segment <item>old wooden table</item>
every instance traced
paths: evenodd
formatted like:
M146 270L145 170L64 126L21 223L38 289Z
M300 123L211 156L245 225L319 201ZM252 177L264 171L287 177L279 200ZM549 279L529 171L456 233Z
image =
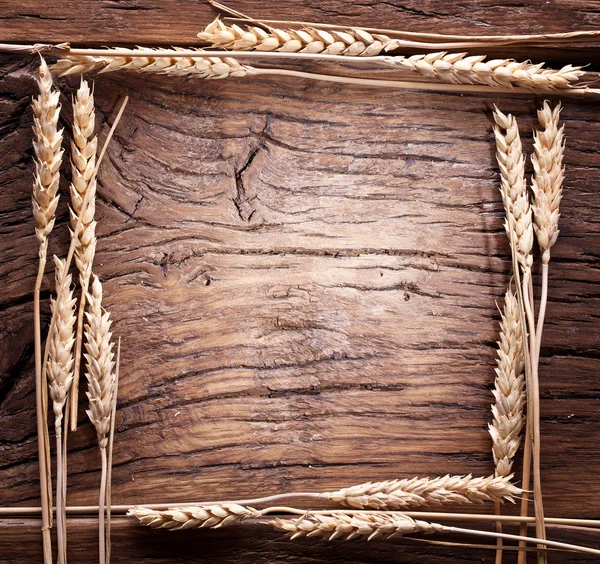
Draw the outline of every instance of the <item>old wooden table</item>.
M192 81L115 74L98 76L95 86L102 136L122 94L132 98L100 172L97 272L105 283L106 301L124 345L115 452L114 503L125 504L261 495L281 491L322 490L369 480L450 473L490 474L493 468L487 431L498 320L497 306L508 281L509 266L491 129L492 104L518 115L527 151L539 99L377 90L288 79ZM600 517L599 369L600 127L597 103L565 101L567 178L560 235L550 268L551 293L541 361L543 481L548 516ZM33 375L32 293L37 257L31 218L31 110L33 58L1 57L0 66L0 506L38 505L37 461ZM377 2L238 0L234 7L257 15L449 33L522 33L600 28L598 3L584 1L499 3L486 0ZM246 527L218 532L154 533L121 518L114 525L113 562L493 562L490 551L427 546L413 541L373 544L290 542L277 535ZM136 44L190 45L215 14L204 2L182 0L41 2L8 0L0 5L0 41L50 41L97 45ZM96 504L99 461L94 432L81 411L81 427L70 439L68 505ZM32 517L0 520L0 563L41 561L39 522ZM69 518L71 562L96 561L96 530L93 518ZM598 50L568 47L530 54L554 62L596 62ZM65 254L67 198L62 198L50 252ZM553 528L553 538L599 545L592 535ZM63 81L64 125L68 125L74 80ZM44 322L48 322L50 271L44 283ZM560 555L551 562L593 562L593 558Z

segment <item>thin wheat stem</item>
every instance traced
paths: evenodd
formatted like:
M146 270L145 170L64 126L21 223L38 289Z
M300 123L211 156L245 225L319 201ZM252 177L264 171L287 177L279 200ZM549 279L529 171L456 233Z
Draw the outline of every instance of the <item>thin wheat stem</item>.
M541 347L542 335L546 312L548 292L548 277L549 267L548 263L542 263L542 291L540 301L537 326L536 331L536 349L538 361L539 362Z
M503 543L501 537L497 537L496 542L496 549L495 564L502 564L503 556L503 549L502 551ZM494 502L494 512L497 516L501 514L501 507L499 502ZM498 520L495 524L496 532L501 534L503 531L502 526L502 522Z
M40 245L38 271L34 291L34 331L35 353L35 381L37 417L36 416L38 439L38 452L41 500L43 551L45 564L52 564L52 556L50 530L50 506L51 502L48 498L49 483L47 478L46 451L44 436L44 420L42 402L43 393L42 376L41 337L40 308L40 294L47 258L47 240Z
M531 391L533 415L532 419L533 425L532 450L533 467L534 503L536 522L536 534L538 538L545 538L544 518L543 501L541 488L540 445L540 433L539 424L540 420L539 397L539 384L537 370L537 344L535 332L535 321L530 299L530 287L531 271L527 271L524 276L523 283L525 307L529 328L529 340L530 354L532 361L532 387ZM546 556L542 554L538 554L538 563L543 564L546 560Z
M63 529L65 522L62 517L64 508L62 496L63 486L62 464L63 460L62 453L62 439L60 427L60 422L56 428L57 465L56 505L57 537L58 564L65 564L64 529Z
M455 527L445 527L445 532L452 533L463 533L469 535L481 536L495 538L500 538L508 540L522 541L528 543L537 543L539 547L546 547L566 549L589 554L600 555L600 550L587 547L543 539L539 537L535 538L517 535L470 529ZM542 556L546 557L545 552ZM539 558L540 552L537 553Z
M108 447L108 462L107 479L106 508L107 515L106 524L106 564L110 564L111 554L111 532L112 476L113 452L115 427L120 369L121 339L119 336L117 348L113 404L112 404L110 428Z
M107 467L107 459L106 448L100 448L102 469L101 470L101 480L98 511L99 529L99 564L106 564L105 526L104 512L106 501L106 489Z

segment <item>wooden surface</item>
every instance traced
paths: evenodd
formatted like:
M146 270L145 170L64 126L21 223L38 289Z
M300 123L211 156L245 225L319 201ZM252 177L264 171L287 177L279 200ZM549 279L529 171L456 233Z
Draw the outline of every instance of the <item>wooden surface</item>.
M488 474L494 471L487 432L498 321L496 306L508 284L509 254L503 230L491 121L493 103L518 116L527 151L539 98L469 96L376 90L273 79L190 81L116 74L100 76L94 83L102 138L121 95L132 97L100 172L97 272L105 283L106 305L113 315L115 334L123 338L122 374L116 436L113 499L118 504L242 497L286 491L316 491L378 479L450 473ZM600 518L599 382L600 246L599 116L596 103L566 100L567 170L560 239L553 252L549 309L541 360L543 480L547 515ZM34 59L2 57L0 74L0 506L38 504L33 374L32 295L37 257L31 217L31 111ZM120 520L116 527L113 561L184 562L493 562L491 552L421 545L415 542L356 544L291 543L253 529L209 534L153 534ZM555 31L600 27L600 12L588 2L534 3L500 6L491 2L368 2L355 5L338 0L298 3L236 1L235 7L254 14L430 31L488 33ZM5 2L0 6L1 40L189 44L214 14L203 2L82 2L67 3ZM94 432L81 411L81 428L70 438L69 505L96 503L99 459ZM39 535L35 520L11 519L0 522L0 563L39 561ZM94 562L94 523L72 520L71 562ZM66 253L66 198L62 198L50 252ZM63 83L63 125L68 126L74 79ZM552 562L593 562L589 557L553 556ZM47 323L51 271L44 284L44 319ZM553 539L578 540L570 531L553 530ZM590 534L579 541L599 545Z

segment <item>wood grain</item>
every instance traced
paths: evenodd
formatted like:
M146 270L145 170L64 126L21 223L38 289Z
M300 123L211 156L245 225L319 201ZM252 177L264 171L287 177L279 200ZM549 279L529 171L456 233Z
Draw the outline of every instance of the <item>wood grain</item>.
M322 490L371 480L447 473L491 474L493 465L487 432L498 318L496 307L508 283L509 254L503 231L491 122L492 104L518 115L527 151L539 99L370 90L294 80L184 81L116 74L97 77L95 89L102 138L122 94L132 97L99 175L97 272L105 284L106 304L115 320L115 333L123 338L122 374L116 436L113 499L118 504L252 496L284 491ZM600 182L598 178L600 122L595 104L568 100L563 113L567 130L567 176L560 238L553 252L548 318L542 350L542 460L547 515L599 517L599 337ZM30 97L34 90L34 60L2 57L0 73L0 443L0 506L37 504L33 374L32 299L36 260L30 205L32 164ZM345 546L303 542L297 545L243 530L210 534L183 533L178 549L166 533L152 534L119 520L115 541L115 563L142 555L148 562L218 561L491 562L493 554L404 543ZM552 31L598 26L598 13L581 2L496 6L482 2L451 5L436 2L351 5L332 0L320 3L236 3L237 7L254 13L399 27L415 21L415 30L443 24L445 32L469 31L468 17L487 33L509 30ZM212 15L203 4L164 1L157 5L134 2L70 2L53 10L26 2L2 4L4 39L127 42L131 35L179 43L207 23ZM69 505L95 503L100 461L94 432L81 409L81 429L70 438ZM37 525L31 520L5 520L0 528L0 563L39 560ZM94 561L94 525L73 521L72 561ZM50 250L64 255L68 241L66 201L63 196ZM73 80L63 82L63 125L68 127ZM48 272L44 286L46 323L52 272ZM586 562L586 557L553 557L552 562ZM557 538L573 540L572 532L559 532Z

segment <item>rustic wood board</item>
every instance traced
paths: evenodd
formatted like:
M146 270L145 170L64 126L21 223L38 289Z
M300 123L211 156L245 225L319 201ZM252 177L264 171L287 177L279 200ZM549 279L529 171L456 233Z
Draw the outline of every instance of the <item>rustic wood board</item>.
M498 318L496 307L508 281L509 268L491 129L492 104L518 115L528 150L538 99L371 90L295 80L184 81L118 74L98 77L95 88L102 137L121 95L132 97L100 172L97 272L105 283L106 301L124 344L115 454L114 502L119 504L252 496L284 491L322 490L369 480L449 473L490 474L493 468L487 432ZM544 483L547 515L600 517L598 410L600 405L598 317L600 313L599 121L596 103L567 100L563 114L568 136L566 163L568 170L560 238L552 255L550 303L542 350L542 425ZM30 212L32 60L3 57L0 70L0 413L0 506L38 504L33 376L32 293L37 259ZM120 519L116 527L113 561L284 562L492 562L492 553L403 543L342 546L307 542L292 544L250 530L179 536L152 534ZM600 27L600 13L583 1L498 6L490 2L348 3L332 0L325 2L237 2L235 7L256 14L434 31L500 33ZM45 7L31 1L1 5L2 40L188 44L214 14L204 4L192 2L67 2ZM82 412L80 430L70 439L69 504L95 504L99 461L93 433ZM39 533L34 519L0 521L0 563L39 560ZM95 561L93 520L72 520L71 561ZM67 207L63 198L50 252L65 253ZM69 95L78 81L63 81L64 126L69 124ZM46 323L52 276L49 271L43 288ZM560 556L552 562L593 561L584 557ZM555 531L556 538L576 540L571 532Z

